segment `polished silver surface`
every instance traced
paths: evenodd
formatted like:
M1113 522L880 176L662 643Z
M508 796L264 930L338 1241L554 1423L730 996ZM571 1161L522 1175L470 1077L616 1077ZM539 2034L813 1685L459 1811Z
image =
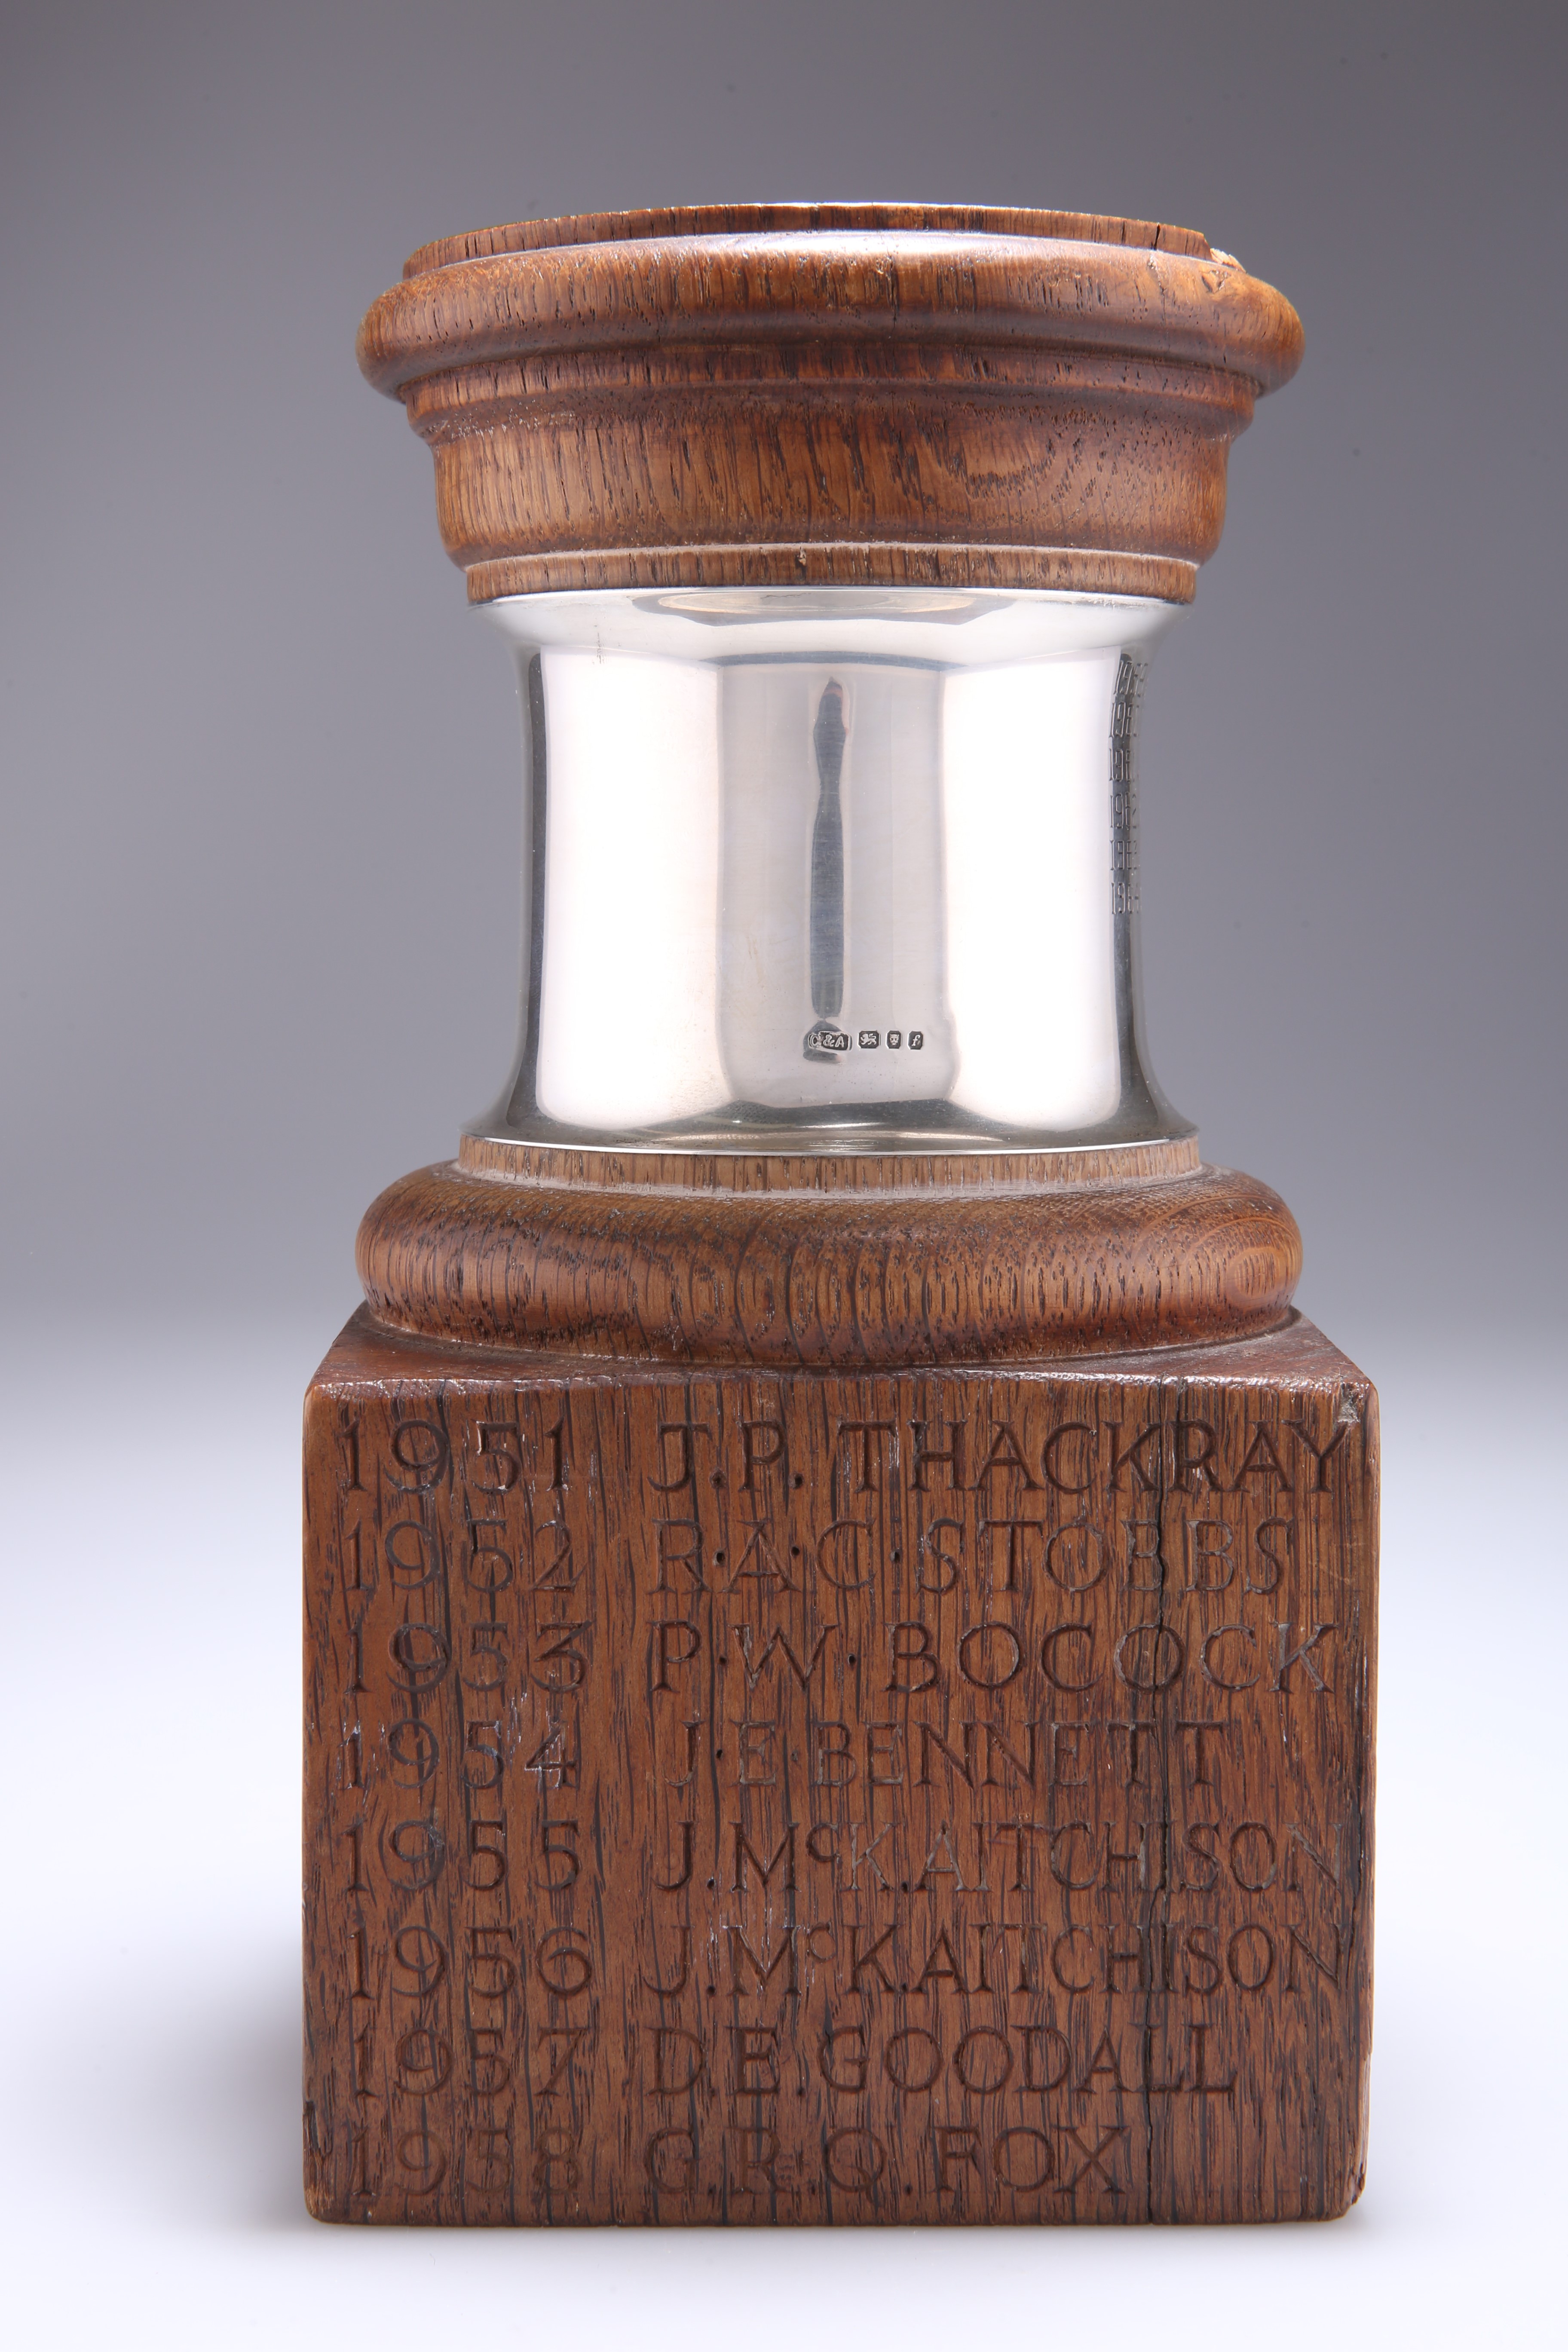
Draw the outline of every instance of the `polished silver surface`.
M1175 612L1154 600L986 592L800 588L540 595L503 599L484 608L514 643L521 674L528 757L523 1004L519 1055L500 1101L468 1131L500 1139L733 1151L1006 1150L1135 1143L1190 1134L1147 1074L1140 1041L1136 745L1148 656Z

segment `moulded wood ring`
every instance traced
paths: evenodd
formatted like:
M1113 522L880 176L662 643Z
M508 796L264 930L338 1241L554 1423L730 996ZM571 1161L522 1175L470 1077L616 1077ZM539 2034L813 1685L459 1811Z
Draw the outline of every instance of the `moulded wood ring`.
M447 1164L407 1175L373 1202L359 1230L358 1266L373 1314L393 1328L457 1341L692 1363L867 1368L1009 1361L1258 1336L1284 1323L1300 1265L1300 1233L1284 1202L1256 1180L1221 1169L1124 1183L946 1182L910 1190L725 1191L644 1182L509 1181Z
M902 206L738 207L514 224L422 249L362 322L360 365L432 446L441 536L476 600L542 590L826 582L927 583L1145 594L1184 603L1224 525L1226 457L1258 396L1288 380L1301 359L1300 322L1285 299L1192 231L1084 215Z

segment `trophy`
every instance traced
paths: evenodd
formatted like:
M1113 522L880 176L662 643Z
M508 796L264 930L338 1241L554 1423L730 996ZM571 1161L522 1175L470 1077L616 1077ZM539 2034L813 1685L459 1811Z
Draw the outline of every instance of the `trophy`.
M306 2183L321 2218L399 2224L1292 2221L1343 2212L1363 2179L1370 2032L1377 1433L1370 1383L1290 1307L1300 1240L1285 1203L1257 1180L1209 1165L1151 1071L1142 1036L1138 828L1142 696L1152 656L1221 534L1228 444L1301 356L1289 304L1194 232L1131 220L1026 211L827 205L671 210L514 224L424 247L363 322L360 364L432 448L442 539L517 662L526 751L521 1009L514 1065L449 1161L392 1184L360 1228L365 1299L311 1382L306 1405Z

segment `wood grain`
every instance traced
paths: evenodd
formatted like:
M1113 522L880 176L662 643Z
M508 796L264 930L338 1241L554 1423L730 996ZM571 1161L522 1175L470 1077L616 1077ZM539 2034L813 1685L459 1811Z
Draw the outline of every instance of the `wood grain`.
M360 1228L356 1258L368 1301L379 1320L398 1328L479 1344L579 1349L594 1354L683 1362L868 1367L989 1362L1250 1336L1283 1323L1300 1267L1300 1233L1284 1202L1255 1179L1215 1169L1121 1183L1012 1181L980 1154L924 1164L925 1180L867 1186L868 1162L851 1183L750 1191L626 1180L628 1153L612 1181L518 1181L445 1164L402 1178L372 1204Z
M710 209L513 226L426 248L365 316L358 341L362 368L377 387L398 397L434 452L442 539L477 599L549 589L870 582L1007 586L1147 594L1184 602L1223 526L1226 452L1260 394L1288 379L1301 357L1300 323L1285 299L1193 233L1082 215L872 206Z
M1025 1151L773 1152L758 1153L542 1145L466 1133L460 1139L456 1165L466 1173L493 1176L525 1184L611 1190L647 1185L668 1192L818 1195L851 1191L867 1193L984 1192L988 1195L1067 1185L1105 1187L1199 1172L1202 1162L1195 1135L1134 1144Z
M602 1365L393 1339L361 1313L312 1382L306 1419L306 2181L322 2219L396 2223L1293 2221L1343 2211L1363 2179L1370 2004L1376 1497L1375 1399L1364 1379L1304 1323L1252 1343L1040 1367L859 1375Z
M818 233L865 233L872 230L1040 237L1126 246L1215 258L1213 248L1202 233L1177 226L1107 215L1026 208L862 204L747 205L655 208L570 215L510 223L431 241L410 256L402 272L405 280L463 260L561 247L671 237Z

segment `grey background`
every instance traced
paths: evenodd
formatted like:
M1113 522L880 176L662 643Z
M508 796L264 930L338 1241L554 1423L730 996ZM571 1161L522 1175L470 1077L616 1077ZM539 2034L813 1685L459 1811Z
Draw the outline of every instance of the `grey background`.
M443 1155L504 1073L515 1024L520 790L510 665L438 548L427 454L353 368L354 324L413 246L437 233L527 215L683 200L881 196L1084 206L1195 225L1290 295L1306 322L1306 366L1236 447L1226 539L1153 676L1144 736L1146 966L1154 1066L1215 1157L1265 1176L1293 1203L1307 1240L1302 1303L1355 1353L1449 1316L1538 1319L1562 1276L1546 1242L1562 1196L1563 811L1559 661L1564 389L1562 162L1566 15L1552 7L1018 5L304 5L13 9L5 21L0 214L5 223L0 457L4 468L4 1293L12 1305L216 1313L237 1294L329 1337L354 1297L352 1235L368 1198L403 1169Z
M1109 5L0 5L0 1659L5 1664L7 1933L0 1937L0 2189L7 2322L30 2352L430 2344L775 2347L1079 2343L1220 2348L1560 2344L1567 2061L1560 1685L1568 1632L1563 1553L1562 625L1565 10L1552 7ZM1145 940L1154 1065L1210 1150L1277 1183L1306 1234L1302 1304L1378 1378L1385 1412L1375 2056L1369 2189L1331 2230L1180 2232L447 2233L319 2231L299 2194L298 1400L356 1291L351 1244L365 1202L402 1170L441 1155L503 1075L515 1023L520 765L510 663L438 550L427 455L353 366L353 326L418 241L529 213L738 197L881 196L1084 206L1195 225L1288 292L1306 321L1307 364L1236 448L1226 540L1154 672L1143 735Z

